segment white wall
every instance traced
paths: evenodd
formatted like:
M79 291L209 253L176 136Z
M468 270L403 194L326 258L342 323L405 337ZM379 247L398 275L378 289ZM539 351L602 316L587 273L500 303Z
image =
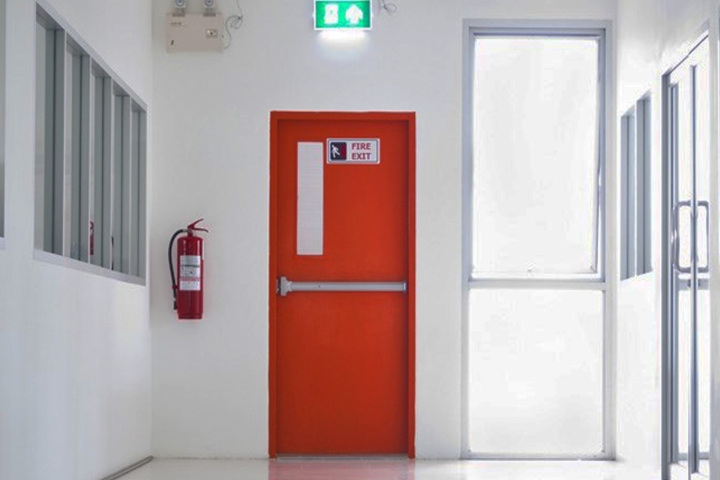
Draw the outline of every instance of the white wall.
M717 0L619 0L618 5L617 40L618 44L617 93L619 115L625 112L645 93L652 92L653 244L653 273L620 283L618 295L617 346L617 435L618 459L634 466L650 467L658 473L661 463L661 287L661 186L662 151L661 124L661 77L689 51L688 47L697 37L705 23L709 21L711 53L710 67L713 77L712 131L716 131L717 99L716 89L718 4ZM711 176L711 198L717 199L717 160L713 160ZM717 227L713 227L712 250L717 252ZM717 159L717 143L713 135L711 158ZM717 319L718 302L713 302L713 318ZM718 271L717 254L712 259L714 272ZM717 285L713 284L713 298L717 298ZM716 445L715 449L720 454L720 446ZM712 218L717 221L717 213Z
M661 382L661 330L659 302L660 274L660 173L661 157L659 128L661 124L659 56L663 31L661 11L655 0L618 1L617 42L618 51L617 81L618 117L630 109L641 96L651 91L653 141L652 145L653 205L653 273L621 282L618 289L618 310L616 326L617 352L617 432L617 455L619 460L638 466L649 466L659 473L661 448Z
M0 477L4 480L96 480L151 453L151 406L150 331L148 317L148 289L33 260L34 202L35 3L31 0L4 0L7 10L7 38L6 167L7 200L6 247L0 253ZM149 101L151 92L150 5L144 0L50 0L52 5L132 88Z
M245 11L245 25L234 36L234 45L223 54L165 53L163 19L170 2L154 0L154 163L151 307L153 330L153 452L162 456L219 457L266 457L268 440L268 203L269 111L274 110L405 110L417 112L417 447L418 457L457 457L460 453L461 427L461 292L462 18L614 19L615 0L533 0L475 1L395 0L399 8L397 15L376 17L376 27L363 41L341 44L326 41L311 29L311 3L294 0L240 1ZM207 238L207 288L205 321L180 324L174 320L166 261L167 242L172 231L204 216L211 231ZM221 0L218 7L228 14L234 11L234 0Z

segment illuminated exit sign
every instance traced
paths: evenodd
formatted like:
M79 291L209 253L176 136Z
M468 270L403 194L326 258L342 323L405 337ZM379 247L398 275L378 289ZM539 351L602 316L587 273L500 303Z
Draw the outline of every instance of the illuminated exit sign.
M315 30L368 30L372 28L372 21L371 0L343 1L315 0Z

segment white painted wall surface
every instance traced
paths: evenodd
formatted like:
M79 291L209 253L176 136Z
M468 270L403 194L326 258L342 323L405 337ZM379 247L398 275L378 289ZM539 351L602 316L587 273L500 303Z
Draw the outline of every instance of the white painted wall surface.
M34 199L35 3L31 0L4 0L7 10L7 36L6 169L7 198L6 249L0 252L0 480L96 480L151 453L151 349L148 315L148 289L33 260ZM150 4L144 0L51 0L51 4L101 57L148 102L151 93Z
M614 20L615 0L511 0L484 2L465 0L452 2L395 0L399 8L395 16L378 15L374 30L360 42L331 43L312 30L311 3L294 0L240 1L245 13L245 25L235 33L232 47L223 53L165 53L163 20L170 3L165 0L154 0L154 176L151 239L151 312L153 328L153 448L156 455L174 457L266 457L268 444L268 215L269 111L278 110L417 111L417 455L424 458L457 458L461 447L461 288L462 20L476 18L567 19ZM211 232L207 237L206 316L201 323L179 323L174 319L166 260L167 243L172 232L203 216ZM228 14L236 10L233 0L218 0L219 9Z
M661 160L660 128L661 124L659 55L661 50L663 26L662 10L655 0L622 1L618 1L617 37L618 52L617 81L618 118L632 107L637 100L647 93L651 92L652 126L652 181L653 273L619 283L616 331L617 347L616 374L617 458L626 463L650 467L658 476L661 464L661 346L660 274ZM616 238L619 243L619 230Z

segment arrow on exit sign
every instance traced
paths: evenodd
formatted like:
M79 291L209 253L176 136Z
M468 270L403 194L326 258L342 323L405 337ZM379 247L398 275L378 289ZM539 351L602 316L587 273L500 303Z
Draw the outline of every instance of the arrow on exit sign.
M370 30L372 27L372 19L371 0L341 1L319 0L315 0L315 30Z

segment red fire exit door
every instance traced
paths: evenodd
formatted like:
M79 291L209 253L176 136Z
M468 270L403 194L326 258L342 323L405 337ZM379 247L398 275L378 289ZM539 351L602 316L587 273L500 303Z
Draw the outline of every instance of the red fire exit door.
M414 146L415 138L414 113L303 113L273 112L271 121L270 318L270 455L414 455Z

